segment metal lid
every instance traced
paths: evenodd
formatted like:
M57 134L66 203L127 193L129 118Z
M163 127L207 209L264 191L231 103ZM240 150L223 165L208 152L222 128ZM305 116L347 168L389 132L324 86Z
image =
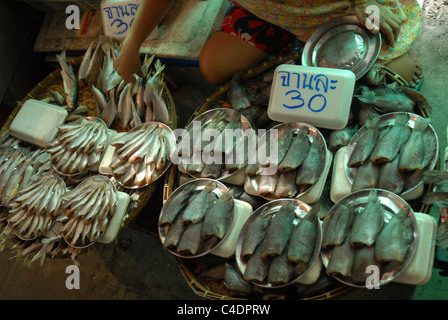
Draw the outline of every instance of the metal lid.
M316 30L311 36L305 45L302 56L302 65L307 66L323 67L350 70L354 72L358 81L373 65L377 58L381 48L381 37L379 33L375 34L371 33L365 26L358 22L357 16L343 16L326 23Z

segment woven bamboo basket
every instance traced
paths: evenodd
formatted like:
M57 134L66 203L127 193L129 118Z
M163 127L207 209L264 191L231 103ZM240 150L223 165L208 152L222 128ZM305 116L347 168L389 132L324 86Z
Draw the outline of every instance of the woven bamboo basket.
M31 99L39 100L51 97L49 89L57 91L61 93L64 91L61 73L61 67L52 72L34 87L15 108L11 113L2 128L0 133L6 132L23 104L26 100ZM121 190L132 195L132 201L127 211L128 216L124 223L123 228L129 228L133 221L146 205L155 191L160 182L160 178L159 181L140 189L132 190ZM98 116L96 112L96 102L93 95L87 87L83 87L78 93L78 106L82 105L88 107L88 112L87 116ZM177 126L177 115L173 98L166 84L162 92L162 96L168 107L170 120L167 125L174 130ZM83 56L79 56L67 62L72 65L76 75ZM114 122L110 127L118 132L127 130L129 128L122 128L118 123Z
M328 286L322 289L311 292L307 295L298 295L295 290L277 292L274 288L272 294L267 293L263 296L257 295L242 296L234 295L226 288L222 281L213 280L201 276L198 265L203 266L211 263L209 259L213 260L214 258L207 257L207 258L186 259L175 257L180 269L181 273L194 293L203 298L213 300L242 300L264 298L306 300L323 300L335 298L356 289L337 281L333 282ZM207 98L195 111L190 118L188 123L204 112L219 107L226 107L227 93L232 82L228 82ZM301 57L301 52L296 54L280 57L278 59L266 61L259 65L246 71L242 76L243 80L247 80L259 75L268 70L288 61L293 60L300 65ZM167 200L171 194L178 186L178 178L179 172L176 166L172 166L165 179L163 194L163 203ZM407 82L401 77L388 68L383 67L386 76L387 82L395 82L400 85L407 85ZM419 212L428 213L431 207L421 203L421 199L409 204ZM430 117L426 110L419 108L420 115L424 117ZM428 190L432 188L431 186L425 186ZM327 180L331 180L331 172ZM291 285L287 287L296 287Z

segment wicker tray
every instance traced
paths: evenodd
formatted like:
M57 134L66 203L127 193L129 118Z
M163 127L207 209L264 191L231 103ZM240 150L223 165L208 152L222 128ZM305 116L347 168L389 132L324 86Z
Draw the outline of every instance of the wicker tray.
M271 289L263 294L240 296L232 294L225 286L222 281L215 280L201 276L200 271L201 267L218 263L222 263L222 258L209 255L203 258L189 259L175 258L179 266L181 272L193 292L199 296L210 300L237 299L258 299L262 298L310 300L318 300L331 299L344 294L355 289L332 279L325 279L331 282L318 289L308 291L307 294L297 294L297 289L295 285L288 286L286 290ZM204 112L213 108L226 106L227 99L226 95L232 82L228 82L206 99L195 111L190 118L188 123ZM257 66L246 71L242 76L243 80L247 80L264 72L269 69L293 59L299 65L301 60L301 53L286 56L273 60L267 61ZM178 186L178 170L176 166L172 166L165 178L163 190L163 203L167 200L171 194ZM400 85L407 85L406 81L398 75L389 69L384 67L387 82L395 82ZM418 199L409 203L419 212L428 213L431 207L424 204ZM419 108L419 112L424 118L429 116L426 110ZM318 281L325 277L330 278L326 276L323 267L321 276ZM331 172L327 179L327 185L331 178ZM432 188L431 186L426 186L428 190Z
M35 86L24 98L11 113L1 129L0 135L7 131L11 123L14 119L24 102L29 99L34 99L39 100L51 97L49 89L64 93L63 85L61 73L61 68L60 68L51 73ZM135 190L120 190L131 194L131 202L128 208L128 216L124 223L123 228L129 228L133 221L148 202L159 184L157 180L155 183L143 188ZM98 116L96 113L96 102L92 94L87 87L83 87L78 93L78 106L82 105L88 107L88 116ZM168 124L170 128L175 129L177 126L177 114L172 96L166 84L162 92L163 98L168 107L170 120ZM84 56L79 56L67 62L73 66L75 74L77 74L79 66ZM110 128L119 132L127 130L120 127L120 125L114 122Z

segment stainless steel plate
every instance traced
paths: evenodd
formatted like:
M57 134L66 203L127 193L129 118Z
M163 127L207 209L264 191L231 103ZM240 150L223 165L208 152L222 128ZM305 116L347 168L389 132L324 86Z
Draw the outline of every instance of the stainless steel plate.
M381 37L379 32L375 35L368 30L365 26L358 22L357 16L351 15L334 19L324 24L313 33L305 45L302 56L302 65L307 66L323 67L350 70L355 74L357 80L370 70L377 58L381 48Z
M344 159L344 163L345 173L350 183L353 184L353 182L357 169L348 167L347 164L359 137L363 135L366 130L366 126L364 124L352 138L347 146L345 155ZM431 133L431 137L434 137L434 142L436 147L430 161L424 170L432 170L436 165L438 160L439 146L437 135L431 123L426 130ZM380 133L388 128L393 125L397 116L404 112L394 112L392 113L388 113L380 116L379 124L378 128ZM415 181L407 186L399 195L405 197L419 187L423 183L419 177L414 176L412 181ZM413 128L417 119L422 117L418 115L411 113L407 113L409 117L407 125L412 128ZM417 173L420 175L422 173Z
M140 130L143 126L148 125L156 124L162 132L168 139L168 143L167 147L169 156L168 156L164 167L158 170L154 170L152 177L154 178L149 182L138 185L137 186L134 182L130 183L123 183L122 176L118 176L112 175L112 180L116 182L125 188L130 189L137 189L145 187L153 183L157 180L168 170L171 165L170 157L175 150L176 142L176 138L174 133L171 128L167 125L163 123L159 122L147 122L139 125L131 129L128 133L131 133L135 131ZM117 158L117 154L118 153L114 152L111 161Z
M212 121L217 112L224 112L225 116L224 120L229 122L236 113L240 114L241 124L243 133L247 130L251 130L252 128L249 122L245 116L238 111L233 109L227 108L216 108L207 111L201 114L192 120L185 129L189 133L193 127L193 122L199 122L202 126L206 125ZM237 174L239 170L232 172L230 172L224 168L223 168L219 177L216 177L216 180L222 180L230 177ZM203 178L200 173L194 173L188 172L189 175L194 178ZM186 159L182 158L182 165L186 168L187 164ZM190 145L190 152L193 152L193 147L194 146ZM202 131L201 133L201 142L202 140ZM204 142L209 142L208 140Z
M225 185L219 181L211 179L205 178L198 178L185 183L176 189L167 200L164 204L159 215L159 220L166 211L172 210L171 206L174 199L182 193L188 187L192 184L193 186L192 190L189 191L192 195L201 191L211 182L216 182L216 187L213 191L217 197L221 197L221 195L228 189ZM207 239L202 242L196 255L182 252L178 252L173 249L166 249L173 254L179 257L184 258L194 258L206 255L212 251L221 243L225 240L231 229L233 225L234 217L234 209L231 214L231 220L225 235L222 239ZM158 227L159 234L162 244L164 244L169 229L169 225L164 227Z
M255 211L252 214L246 221L240 233L237 243L235 254L237 266L243 275L246 269L247 264L241 257L241 252L244 235L249 224L253 222L261 213L274 217L284 203L290 201L294 201L297 207L295 211L296 215L296 220L293 222L296 226L306 215L311 209L309 205L299 200L291 199L280 199L271 201L261 206ZM267 279L262 283L252 282L258 286L268 288L278 288L287 286L297 281L306 274L307 271L312 267L314 263L319 257L322 238L322 232L321 225L317 217L315 222L316 222L318 232L316 238L315 248L313 254L307 267L302 269L296 269L294 276L289 283L282 285L274 285L268 282Z
M278 137L282 137L281 136L286 126L292 125L295 131L298 131L302 129L308 129L308 138L312 144L316 142L320 143L322 155L324 156L323 163L326 163L328 159L327 146L325 139L319 130L315 127L307 123L303 122L287 122L276 125L259 138L259 143L257 143L257 149L263 146L267 140L265 135L270 134L271 130L278 130ZM259 187L260 175L256 175L248 178L253 187L256 192ZM313 186L309 186L309 187L299 191L293 198L296 199L304 195L311 190ZM279 199L271 194L265 194L260 196L268 200L274 200ZM325 165L323 165L317 181L320 179L324 171ZM272 172L274 168L267 169ZM252 155L251 158L255 157L255 155Z
M409 216L412 221L413 229L413 239L408 248L405 260L401 265L395 262L391 262L384 264L381 270L380 281L380 286L390 282L397 278L410 264L417 250L418 240L418 227L413 210L407 202L397 195L389 191L380 189L377 189L377 195L384 209L384 219L385 223L389 222L393 215L398 213L401 208L405 207L409 208ZM324 220L322 228L324 234L329 220L342 204L348 207L354 208L355 212L363 209L367 202L371 189L367 189L355 192L348 195L342 199L331 208ZM349 277L338 275L332 276L343 283L354 287L365 288L365 284L356 283ZM331 256L331 250L322 248L321 251L321 258L324 266L327 267Z

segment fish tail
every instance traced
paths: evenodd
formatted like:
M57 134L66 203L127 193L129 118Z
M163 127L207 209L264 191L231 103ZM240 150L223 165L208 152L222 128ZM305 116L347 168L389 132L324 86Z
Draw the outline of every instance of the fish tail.
M423 173L423 181L426 183L436 183L440 182L444 180L448 180L448 171L432 170L428 170Z
M369 193L369 194L368 198L367 203L372 203L376 201L377 199L377 189L372 189Z
M419 118L415 123L414 130L416 130L422 132L428 127L431 122L431 119L429 118Z

